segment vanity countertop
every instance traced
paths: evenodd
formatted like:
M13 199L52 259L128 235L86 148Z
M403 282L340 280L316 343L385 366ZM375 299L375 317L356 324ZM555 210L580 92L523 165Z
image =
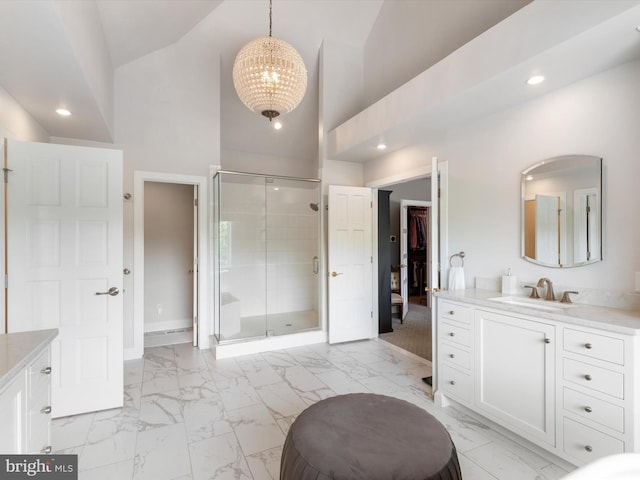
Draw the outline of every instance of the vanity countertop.
M7 384L31 363L55 338L58 334L58 329L49 329L47 330L42 330L4 334L0 334L0 390Z
M464 302L481 307L491 308L518 314L533 315L540 319L554 320L614 332L630 335L640 335L640 311L627 310L608 307L594 306L574 303L568 306L557 301L548 303L562 310L551 312L525 306L499 302L491 299L504 296L513 297L508 295L503 295L499 292L489 290L471 289L449 291L445 290L437 292L436 297ZM526 301L527 297L520 298Z

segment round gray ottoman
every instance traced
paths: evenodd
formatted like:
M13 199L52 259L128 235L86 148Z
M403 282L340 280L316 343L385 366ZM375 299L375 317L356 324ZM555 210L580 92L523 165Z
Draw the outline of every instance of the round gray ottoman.
M458 480L462 478L455 448L447 431L441 423L427 412L408 402L387 396L371 394L348 394L322 400L303 411L291 426L284 445L281 459L280 480L392 480Z

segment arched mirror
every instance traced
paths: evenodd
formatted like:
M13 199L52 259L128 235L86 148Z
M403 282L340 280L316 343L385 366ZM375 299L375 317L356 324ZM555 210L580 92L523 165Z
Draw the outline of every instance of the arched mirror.
M568 155L545 160L523 171L521 180L522 202L522 256L527 260L540 265L560 268L578 266L602 261L602 158L585 155Z

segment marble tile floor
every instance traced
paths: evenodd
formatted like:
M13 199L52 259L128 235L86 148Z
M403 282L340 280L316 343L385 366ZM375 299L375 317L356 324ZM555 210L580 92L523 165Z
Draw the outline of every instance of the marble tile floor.
M121 408L53 420L52 441L57 453L78 454L80 480L114 480L133 479L176 480L277 479L282 446L289 426L306 407L324 398L354 392L369 392L394 396L418 405L438 418L448 429L457 447L464 480L530 480L560 479L568 472L453 408L440 409L430 398L430 388L420 379L430 374L431 365L423 359L379 339L336 345L321 344L215 361L210 351L200 351L187 344L146 348L143 359L125 362L125 405Z

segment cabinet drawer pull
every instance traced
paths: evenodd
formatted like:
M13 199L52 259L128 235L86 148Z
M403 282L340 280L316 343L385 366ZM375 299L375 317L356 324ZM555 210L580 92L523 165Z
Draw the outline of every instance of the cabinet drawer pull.
M52 370L50 366L43 368L40 371L40 373L45 374L50 374Z
M51 453L52 451L52 446L50 445L46 447L42 449L41 449L40 453L47 454Z
M455 311L451 310L447 313L449 313L449 315L455 315Z
M589 374L585 374L587 375L584 375L585 380L590 381L592 380L592 376Z
M449 332L449 336L454 337L455 335L455 333L453 332Z
M585 343L584 347L587 349L592 349L592 344L590 343Z
M453 380L452 380L449 382L451 385L455 385L457 383Z
M52 408L50 407L52 406L46 406L41 409L40 412L44 414L48 414L51 413Z
M593 410L592 407L588 406L585 406L584 409L584 411L588 413L592 413Z
M546 344L550 344L551 343L551 339L549 338L545 338L544 341Z
M455 359L455 354L451 353L453 354L449 354L449 357L453 359L454 357Z
M587 445L584 447L585 451L590 452L594 451L593 450L592 446L588 445Z

